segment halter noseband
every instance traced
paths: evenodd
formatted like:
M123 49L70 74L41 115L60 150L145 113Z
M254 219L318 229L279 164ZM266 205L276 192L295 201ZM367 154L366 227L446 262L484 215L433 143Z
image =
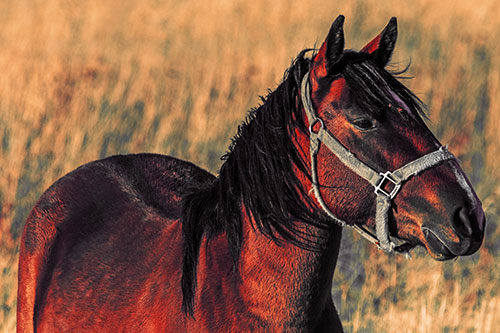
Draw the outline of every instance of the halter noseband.
M314 112L310 95L309 72L304 75L301 86L301 97L303 106L309 122L312 189L321 207L328 216L341 227L348 225L354 229L379 248L387 252L394 252L405 253L412 247L407 244L397 246L390 240L388 221L388 214L392 201L399 191L406 180L422 171L438 165L447 160L456 160L453 154L449 152L445 146L441 146L438 150L427 154L409 163L394 171L378 172L367 165L346 148L325 128L322 119ZM319 187L317 169L317 156L321 142L325 144L332 153L345 165L373 186L376 197L376 235L356 224L350 225L335 216L324 202ZM389 191L383 190L390 182L393 188ZM317 123L321 124L319 130L315 131L313 128Z

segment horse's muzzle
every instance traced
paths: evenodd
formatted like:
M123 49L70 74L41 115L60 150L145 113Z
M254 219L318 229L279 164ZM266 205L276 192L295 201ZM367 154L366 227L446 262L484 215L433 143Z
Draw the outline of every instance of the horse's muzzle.
M466 256L475 253L481 246L484 234L485 218L484 213L481 208L471 211L460 206L455 212L448 228L430 223L422 225L422 231L428 244L428 248L434 253L437 260L446 260L454 258L458 256Z

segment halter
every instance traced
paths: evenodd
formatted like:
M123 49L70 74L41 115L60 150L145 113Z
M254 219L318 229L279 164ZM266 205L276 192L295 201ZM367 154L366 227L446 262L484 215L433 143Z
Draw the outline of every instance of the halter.
M310 95L309 72L304 75L301 86L301 97L303 106L309 122L312 189L321 207L330 218L341 227L348 225L358 232L369 241L386 252L407 253L412 247L409 243L397 246L390 240L388 221L388 215L392 201L399 192L404 182L410 178L425 170L438 165L445 161L457 159L444 146L409 163L394 171L379 172L368 166L340 143L324 126L322 119L316 114L313 108ZM354 172L373 186L376 197L376 235L356 224L350 225L335 216L325 203L320 192L318 181L317 166L317 155L322 142L340 161ZM315 131L314 127L317 123L321 124L319 130ZM393 187L389 190L385 190L386 186Z

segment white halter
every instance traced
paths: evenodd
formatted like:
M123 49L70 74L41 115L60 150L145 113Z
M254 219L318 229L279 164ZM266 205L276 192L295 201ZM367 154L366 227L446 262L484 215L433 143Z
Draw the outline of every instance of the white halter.
M423 171L449 160L457 160L444 146L409 163L394 171L379 172L373 169L360 160L346 148L325 128L322 120L314 111L310 96L309 71L302 80L301 91L302 102L309 122L312 189L320 205L329 217L340 226L348 225L358 231L361 235L381 249L387 252L395 252L406 253L409 249L406 245L396 246L390 239L388 223L388 214L392 200L398 193L405 181ZM376 236L362 227L355 224L349 225L334 215L323 200L318 184L317 165L316 157L321 143L325 144L337 157L340 161L373 186L376 197ZM390 182L393 187L388 193L384 189ZM319 130L314 132L313 128L317 123L321 124Z

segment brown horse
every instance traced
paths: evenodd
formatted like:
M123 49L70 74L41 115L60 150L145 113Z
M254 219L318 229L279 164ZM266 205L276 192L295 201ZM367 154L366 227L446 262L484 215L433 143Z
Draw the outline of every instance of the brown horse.
M166 156L149 154L116 156L84 165L60 179L45 192L31 212L24 229L19 262L18 327L19 332L49 331L341 331L342 327L332 301L330 291L341 238L341 225L351 226L388 252L405 252L418 245L423 245L434 259L444 260L474 253L481 246L485 221L481 204L455 158L442 146L424 124L421 101L385 69L395 46L397 31L394 17L381 33L360 51L344 50L343 16L338 16L318 52L309 58L303 50L287 71L280 86L268 95L240 127L217 177L190 163ZM392 241L396 238L405 242L397 247Z

